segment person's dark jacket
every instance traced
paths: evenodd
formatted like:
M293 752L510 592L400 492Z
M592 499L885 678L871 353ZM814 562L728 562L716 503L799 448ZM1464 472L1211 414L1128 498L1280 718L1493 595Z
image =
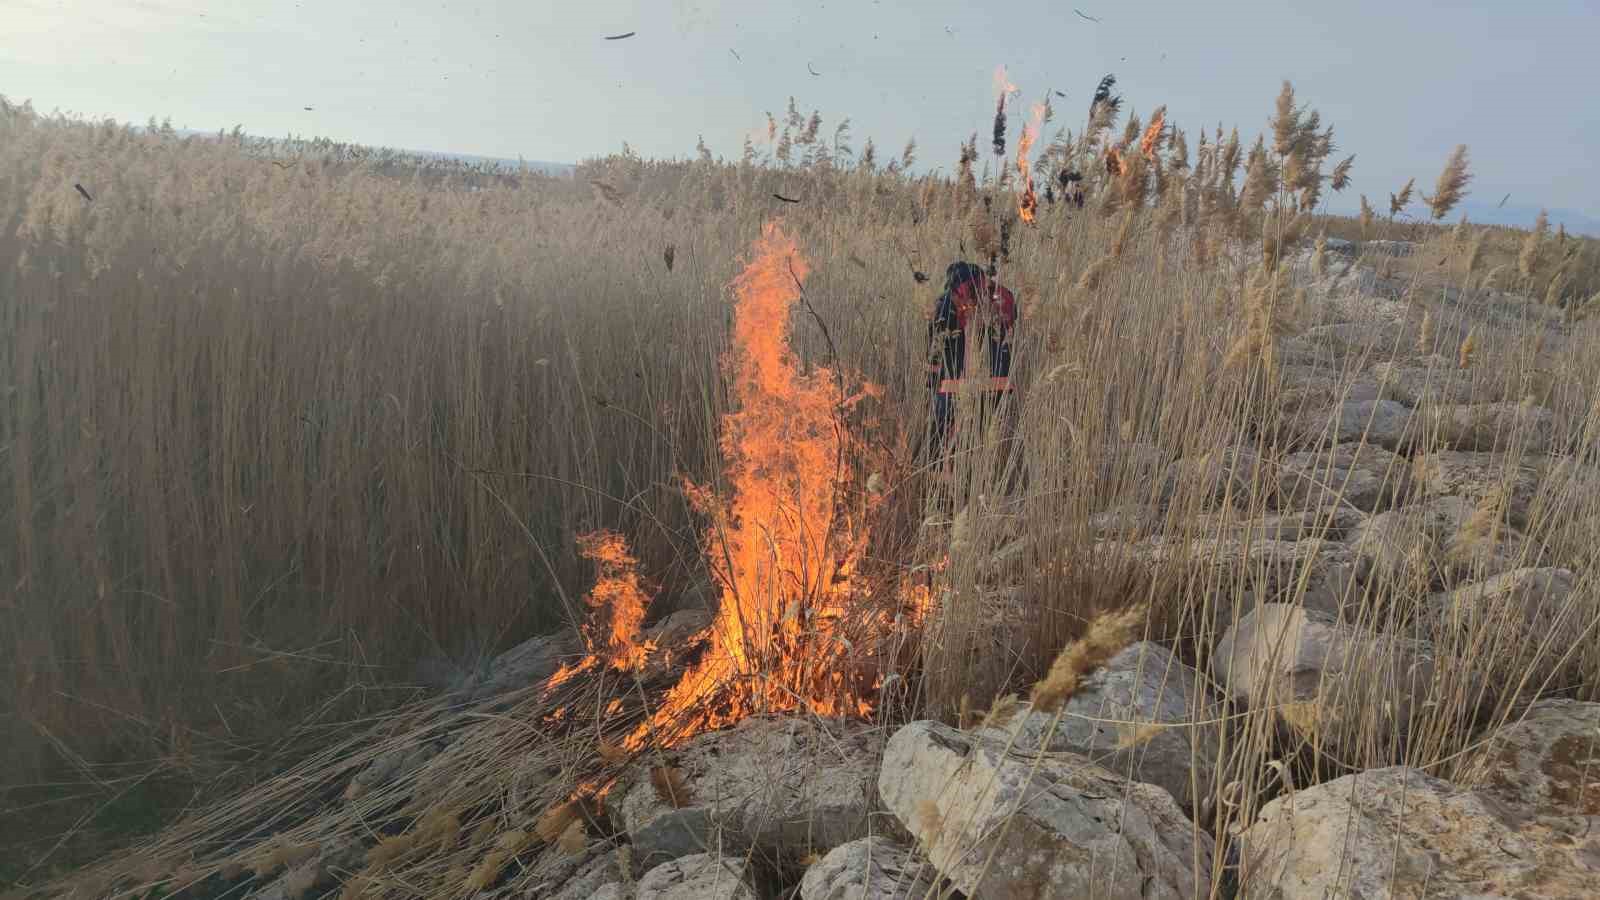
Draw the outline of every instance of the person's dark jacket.
M1015 299L1010 291L994 282L980 267L969 263L955 263L947 270L946 287L938 298L929 329L929 340L932 353L930 376L934 389L945 380L962 378L964 374L967 335L981 330L986 332L989 342L990 376L1008 376L1010 364L1010 332L1016 321Z

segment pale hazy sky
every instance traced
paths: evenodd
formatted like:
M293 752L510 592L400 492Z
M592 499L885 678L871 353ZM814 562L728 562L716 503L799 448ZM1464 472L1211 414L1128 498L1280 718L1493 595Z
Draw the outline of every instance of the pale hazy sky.
M1378 199L1413 175L1429 187L1453 144L1467 142L1474 158L1474 202L1566 208L1600 216L1600 180L1589 160L1600 152L1594 55L1600 45L1600 0L1473 3L1406 0L1216 0L1206 3L1017 0L1006 4L880 0L769 3L726 0L598 0L561 4L540 0L386 0L0 0L0 94L51 109L142 123L151 116L201 130L234 126L265 136L295 134L406 148L569 162L614 151L626 140L647 156L688 155L701 133L716 154L737 158L743 138L794 95L803 110L821 109L827 127L850 116L858 145L870 134L885 151L917 137L923 164L950 167L966 134L985 131L992 112L994 70L1002 63L1028 103L1056 88L1060 124L1079 126L1097 78L1116 73L1127 107L1145 113L1164 102L1180 127L1237 123L1247 134L1263 128L1283 77L1334 126L1342 152L1358 152L1354 190ZM604 35L629 31L634 38L605 42Z

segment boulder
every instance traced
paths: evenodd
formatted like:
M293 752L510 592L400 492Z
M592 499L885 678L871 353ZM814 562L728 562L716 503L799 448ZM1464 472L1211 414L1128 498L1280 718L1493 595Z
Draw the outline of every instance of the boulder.
M489 664L488 671L468 685L467 692L472 699L482 699L537 684L546 680L564 664L580 658L584 652L574 632L567 629L552 634L533 637L494 658Z
M1436 365L1423 362L1379 362L1370 369L1370 375L1380 383L1385 397L1413 407L1418 407L1424 404L1457 404L1470 402L1481 391L1448 360L1440 360Z
M1410 443L1417 435L1415 415L1411 408L1392 400L1377 399L1373 400L1345 400L1324 408L1311 409L1295 416L1291 421L1291 431L1297 438L1316 446L1336 445L1353 442L1371 444L1390 450L1396 450Z
M1381 900L1420 897L1538 898L1545 900L1592 897L1600 875L1600 776L1595 760L1600 738L1600 704L1558 699L1536 702L1521 720L1497 731L1475 761L1464 767L1455 784L1406 767L1369 770L1295 792L1267 803L1241 836L1242 898L1359 897Z
M1145 565L1171 578L1181 578L1182 589L1216 600L1211 609L1211 626L1219 630L1261 603L1291 602L1336 613L1360 594L1368 565L1347 543L1312 538L1298 541L1251 540L1200 537L1186 538L1181 533L1174 536L1160 535L1129 545L1122 555L1126 560Z
M714 617L711 611L697 607L679 610L664 617L654 625L644 630L643 639L654 646L640 675L647 680L663 676L685 665L685 656L701 646Z
M352 778L343 795L346 800L352 801L377 793L417 773L440 752L441 748L437 742L429 742L408 747L401 747L381 752L364 768ZM407 794L412 793L408 787Z
M1543 407L1511 402L1443 406L1434 408L1429 423L1441 444L1452 449L1485 451L1515 449L1534 454L1549 453L1556 437L1555 418L1553 411Z
M1174 900L1209 895L1213 839L1186 819L1168 791L1153 785L1126 781L1081 756L1069 753L1007 754L1004 743L929 721L917 721L900 728L887 744L878 787L884 804L905 826L940 873L971 900L1079 898L1091 896L1105 900Z
M839 845L866 836L876 758L870 730L853 721L758 717L747 718L730 729L702 734L666 754L666 764L683 790L683 796L664 795L652 773L662 762L651 755L637 763L619 794L615 816L631 838L635 862L642 867L714 848L736 853L748 848L823 853Z
M978 734L1011 746L1013 752L1069 752L1091 758L1095 763L1130 779L1164 787L1185 811L1193 808L1193 796L1206 797L1212 790L1219 734L1216 724L1221 715L1220 698L1205 679L1158 644L1141 641L1125 648L1085 678L1066 704L1053 732L1049 728L1054 715L1035 711L1025 702L1010 716L982 727Z
M1197 500L1203 509L1215 509L1225 506L1248 508L1258 499L1265 497L1270 486L1270 470L1252 449L1231 446L1175 460L1167 468L1160 498L1163 506Z
M798 890L801 900L918 900L926 896L934 896L937 877L930 864L916 855L912 850L885 838L875 836L841 845L807 868Z
M1495 731L1479 760L1467 769L1464 779L1508 802L1521 804L1533 810L1600 818L1600 703L1554 698L1534 702L1521 719Z
M1154 504L1125 503L1089 515L1089 528L1093 537L1098 540L1112 539L1135 540L1156 531L1164 520L1161 510Z
M1395 324L1381 319L1364 319L1312 326L1294 337L1294 343L1326 348L1330 353L1326 358L1336 361L1346 360L1350 357L1371 354L1387 355L1396 347L1397 329Z
M1368 240L1361 243L1363 252L1371 254L1380 254L1395 257L1408 257L1415 253L1417 246L1416 242L1396 240Z
M1356 243L1351 240L1333 237L1329 237L1324 240L1324 252L1348 256L1354 256L1358 251Z
M1336 542L1368 517L1364 513L1347 505L1331 506L1318 510L1296 510L1269 514L1250 519L1242 519L1236 514L1225 513L1202 516L1192 520L1193 532L1212 538L1242 542L1261 542L1270 541L1292 543L1303 540L1322 539Z
M1526 689L1537 690L1542 682L1564 670L1574 668L1584 658L1584 644L1594 617L1600 613L1591 602L1581 602L1574 596L1579 578L1567 568L1519 568L1459 587L1433 600L1433 613L1438 626L1456 636L1458 640L1483 652L1498 669L1534 677Z
M668 861L656 866L639 879L636 889L636 900L759 900L747 882L747 866L743 859L710 853L699 853Z
M365 866L366 848L359 839L349 836L340 836L323 841L311 856L289 865L260 891L252 895L263 900L300 900L304 897L316 896L319 888L326 890Z
M1593 897L1593 886L1600 877L1600 837L1585 837L1530 823L1518 827L1506 821L1504 803L1406 766L1364 771L1292 793L1269 802L1240 837L1241 897L1283 900L1308 896L1397 900L1426 897L1537 898L1541 900Z
M1428 587L1450 586L1468 577L1487 577L1531 562L1533 550L1522 535L1510 528L1488 529L1476 534L1467 527L1472 521L1478 504L1463 496L1445 496L1383 512L1357 526L1348 537L1349 544L1368 567L1368 581L1377 585L1418 584Z
M1380 447L1353 442L1339 444L1327 450L1305 451L1290 454L1284 458L1278 489L1280 503L1286 507L1308 510L1357 510L1371 513L1386 509L1405 492L1409 476L1408 467L1403 459Z
M1517 528L1525 528L1541 482L1540 473L1532 466L1515 461L1506 454L1445 450L1419 455L1413 462L1413 479L1423 495L1430 497L1448 496L1465 498L1476 507L1493 497L1510 524Z
M626 896L625 885L626 874L622 871L617 851L613 850L599 855L581 867L556 889L553 894L541 892L540 896L545 896L553 900L589 900L603 896L603 891L614 890L619 898Z
M1426 642L1371 631L1342 623L1332 614L1291 604L1265 604L1238 621L1216 646L1212 666L1217 679L1231 697L1258 708L1276 708L1280 718L1306 738L1333 747L1367 732L1386 736L1404 730L1415 704L1426 702L1434 686L1435 666L1432 648Z

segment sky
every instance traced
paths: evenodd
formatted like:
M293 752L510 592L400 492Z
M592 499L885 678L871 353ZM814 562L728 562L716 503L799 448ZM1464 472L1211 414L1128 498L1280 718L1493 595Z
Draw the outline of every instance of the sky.
M1019 0L1004 4L949 0L742 0L596 0L560 4L539 0L0 0L0 94L36 108L141 124L151 118L205 131L236 126L260 136L301 135L398 148L566 162L617 152L625 141L646 157L689 156L701 135L714 154L737 159L746 135L764 136L767 111L781 115L791 95L805 112L821 110L825 131L848 116L857 148L869 135L885 152L917 139L920 168L953 167L959 142L991 121L999 65L1029 104L1056 90L1057 124L1080 127L1099 76L1115 73L1126 109L1146 113L1164 103L1180 128L1238 126L1248 136L1264 129L1283 79L1334 128L1340 154L1357 153L1353 185L1335 204L1349 209L1364 192L1376 203L1413 176L1428 191L1454 145L1469 145L1475 177L1467 211L1482 210L1551 208L1600 219L1600 175L1588 160L1600 150L1600 116L1593 112L1594 44L1600 33L1600 4L1592 0L1475 3L1410 0L1214 0L1210 3Z

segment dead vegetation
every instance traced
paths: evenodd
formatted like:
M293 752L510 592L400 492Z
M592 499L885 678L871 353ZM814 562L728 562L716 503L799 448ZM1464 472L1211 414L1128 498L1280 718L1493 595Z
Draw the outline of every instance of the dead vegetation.
M423 179L298 147L295 166L275 166L232 141L187 140L0 108L0 317L0 491L13 511L0 520L0 630L14 664L0 705L18 779L41 780L72 759L94 803L155 769L232 787L252 760L296 759L295 767L219 804L198 807L133 853L82 871L80 889L232 884L311 865L293 884L367 898L543 885L558 868L619 841L601 790L643 756L652 787L669 806L689 802L689 785L657 746L624 749L666 684L606 666L548 692L533 684L484 706L435 696L473 681L473 669L526 635L584 622L600 528L625 537L649 595L645 619L608 623L633 633L677 608L711 605L702 486L726 478L718 425L731 406L718 356L732 338L726 293L763 225L779 215L812 266L792 344L804 370L837 366L883 388L878 417L910 428L858 431L882 466L857 475L885 500L871 548L927 586L934 610L912 666L870 714L884 726L911 716L1002 722L1027 686L1046 710L1129 638L1156 639L1204 672L1221 635L1262 603L1330 604L1353 631L1426 640L1440 660L1402 729L1379 680L1352 680L1359 695L1232 711L1219 752L1227 771L1197 822L1220 842L1284 789L1399 761L1448 777L1463 772L1481 735L1540 695L1595 697L1600 656L1585 642L1526 641L1504 611L1442 621L1431 613L1443 594L1515 567L1563 567L1579 575L1555 616L1591 639L1600 608L1593 570L1600 335L1586 318L1600 263L1592 241L1471 226L1435 229L1410 257L1336 256L1321 201L1348 181L1331 129L1285 85L1261 138L1178 128L1178 112L1125 119L1108 78L1077 133L1057 132L1026 176L1006 156L1003 92L990 164L967 141L955 179L910 176L914 145L885 167L795 108L738 162L648 162L629 152L584 164L579 178L479 181L460 172ZM929 288L907 276L980 251L1023 304L1012 399L994 409L962 394L952 467L935 473L918 456ZM1466 431L1494 489L1466 499L1459 520L1393 517L1461 486L1385 470L1382 499L1348 517L1355 467L1333 461L1350 444L1418 459L1464 446ZM1367 577L1326 589L1280 545L1344 540L1379 530L1399 550L1361 556ZM1488 403L1549 414L1536 454L1516 413L1457 428L1452 410ZM1400 236L1414 184L1405 184L1381 219L1362 198L1359 241ZM1469 182L1461 150L1425 200L1442 220ZM1290 467L1320 473L1309 509L1290 502ZM1383 291L1330 290L1361 257ZM1380 404L1404 394L1410 419L1381 439ZM1353 435L1333 438L1328 419L1364 401ZM1029 175L1050 187L1017 222ZM355 788L359 774L396 759L393 777ZM1512 490L1524 459L1538 466L1534 488ZM1292 540L1257 537L1292 513ZM1132 744L1156 733L1148 723L1127 723Z

